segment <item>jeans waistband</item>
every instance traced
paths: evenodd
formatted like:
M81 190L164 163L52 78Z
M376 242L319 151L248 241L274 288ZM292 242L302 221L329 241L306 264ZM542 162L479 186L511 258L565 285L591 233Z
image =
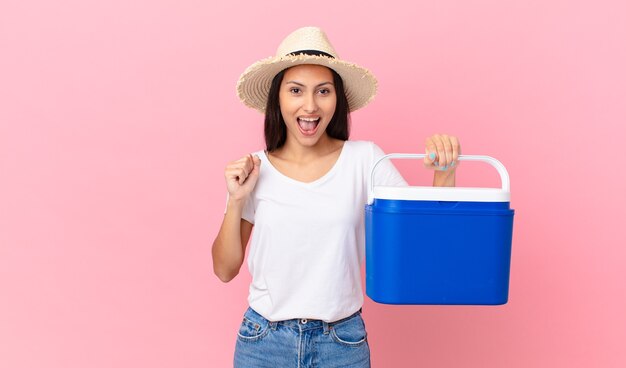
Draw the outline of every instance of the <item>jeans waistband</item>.
M349 316L336 321L330 322L326 322L321 320L315 319L308 319L302 318L277 321L272 322L266 319L251 308L249 306L248 312L256 314L258 318L262 318L264 320L268 323L270 328L274 330L279 326L288 327L301 330L306 330L319 328L323 328L325 334L327 334L333 326L359 316L362 312L362 307L356 312Z

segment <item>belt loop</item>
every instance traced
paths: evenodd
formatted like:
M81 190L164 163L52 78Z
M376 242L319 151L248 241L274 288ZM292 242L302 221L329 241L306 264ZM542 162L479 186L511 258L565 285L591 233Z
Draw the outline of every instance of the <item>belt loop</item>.
M277 326L278 322L276 321L272 322L269 322L269 325L271 329L275 331L277 328Z
M328 323L324 321L323 322L323 334L325 335L329 334L330 328L330 327L329 323Z

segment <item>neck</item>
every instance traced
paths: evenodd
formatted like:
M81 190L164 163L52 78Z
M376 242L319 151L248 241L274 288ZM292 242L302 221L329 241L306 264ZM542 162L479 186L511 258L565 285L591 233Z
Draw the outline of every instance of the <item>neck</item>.
M279 155L290 161L301 162L306 162L311 160L328 154L336 149L337 149L337 140L331 138L325 134L320 137L314 146L305 146L300 144L295 139L291 139L288 135L284 146L279 149L280 153Z

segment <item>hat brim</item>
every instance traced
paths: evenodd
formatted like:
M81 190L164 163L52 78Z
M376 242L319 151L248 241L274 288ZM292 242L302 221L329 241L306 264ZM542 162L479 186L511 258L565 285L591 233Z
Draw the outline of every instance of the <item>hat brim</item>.
M269 90L274 77L283 70L297 65L308 64L322 65L332 69L338 73L342 78L350 112L363 107L373 100L376 94L377 86L377 81L373 74L368 70L355 64L325 56L300 54L277 57L272 57L260 60L248 67L240 77L237 84L237 92L238 96L244 104L261 112L265 112Z

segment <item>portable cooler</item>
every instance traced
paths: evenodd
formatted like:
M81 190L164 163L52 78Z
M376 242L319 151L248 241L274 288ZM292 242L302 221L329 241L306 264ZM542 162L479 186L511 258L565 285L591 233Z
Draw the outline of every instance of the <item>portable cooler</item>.
M365 210L366 242L366 294L375 302L389 304L482 305L504 305L508 300L512 235L514 210L510 209L510 187L508 174L504 166L497 160L489 156L459 155L459 161L484 161L496 168L501 178L502 188L428 187L390 187L373 185L376 166L384 159L423 158L425 154L388 154L376 162L372 169L368 200Z

